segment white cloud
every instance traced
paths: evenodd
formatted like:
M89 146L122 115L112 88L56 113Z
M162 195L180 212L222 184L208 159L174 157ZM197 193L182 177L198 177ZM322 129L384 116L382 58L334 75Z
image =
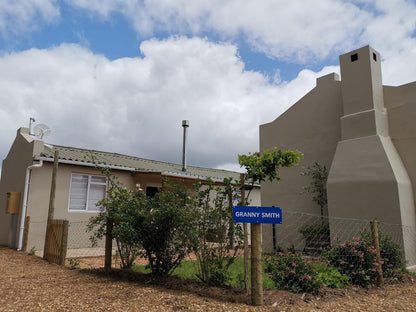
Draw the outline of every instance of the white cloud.
M255 49L272 57L295 60L299 62L303 62L323 59L334 52L338 53L353 48L365 28L366 22L372 17L370 13L349 2L328 0L314 1L305 0L301 1L277 1L273 0L247 1L233 0L229 1L215 0L197 1L177 0L143 1L139 0L121 1L108 0L104 1L98 1L77 0L72 4L95 12L100 15L109 18L112 12L120 12L132 20L136 30L142 34L150 34L155 31L161 30L171 32L199 35L209 31L214 31L224 40L234 40L239 36L245 38Z
M56 19L60 14L56 0L26 0L22 1L10 0L2 0L0 3L0 34L4 37L9 38L15 35L20 35L23 33L29 33L38 28L41 24L50 22Z
M384 61L382 66L383 72L383 83L391 85L397 85L406 83L415 80L416 64L415 60L416 58L416 4L412 1L399 0L397 1L379 0L374 2L377 13L368 23L362 36L363 40L367 42L380 52Z
M230 168L231 164L237 164L237 155L258 150L258 124L271 121L303 95L315 86L315 78L337 68L327 68L318 74L308 70L303 70L295 80L277 85L271 84L260 73L244 70L244 65L236 54L237 49L234 45L213 43L199 38L176 37L161 41L155 39L143 42L141 48L144 58L125 58L112 61L78 45L63 44L57 47L45 50L33 49L0 57L0 101L6 104L0 110L1 151L8 150L18 127L28 125L31 116L51 127L52 133L48 141L55 144L111 151L173 162L181 163L182 135L181 120L186 119L190 120L188 151L189 164L204 166L217 166Z

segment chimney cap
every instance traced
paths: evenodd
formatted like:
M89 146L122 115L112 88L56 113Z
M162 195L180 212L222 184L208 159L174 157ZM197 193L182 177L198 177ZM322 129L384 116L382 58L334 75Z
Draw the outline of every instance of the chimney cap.
M182 120L182 126L185 127L189 127L189 120Z

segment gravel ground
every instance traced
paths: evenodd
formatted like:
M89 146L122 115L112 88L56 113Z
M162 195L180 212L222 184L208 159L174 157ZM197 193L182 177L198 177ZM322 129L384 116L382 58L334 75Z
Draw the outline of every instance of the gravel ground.
M204 287L195 283L172 279L155 282L142 275L120 277L120 272L109 277L99 270L84 269L71 270L67 267L61 267L44 261L40 258L5 248L0 248L0 311L287 311L350 311L416 311L416 289L410 276L403 281L368 290L352 287L342 290L323 290L320 295L308 295L296 294L280 291L265 291L265 307L253 307L246 304L247 298L243 293L235 290Z

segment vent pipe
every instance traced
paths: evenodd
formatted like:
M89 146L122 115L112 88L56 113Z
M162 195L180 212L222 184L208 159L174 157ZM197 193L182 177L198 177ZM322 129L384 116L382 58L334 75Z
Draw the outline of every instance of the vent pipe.
M186 140L187 138L186 131L189 126L189 121L187 120L182 120L183 134L183 145L182 162L182 171L186 172Z
M33 135L32 130L32 122L35 122L35 119L32 117L30 117L29 126L29 135Z

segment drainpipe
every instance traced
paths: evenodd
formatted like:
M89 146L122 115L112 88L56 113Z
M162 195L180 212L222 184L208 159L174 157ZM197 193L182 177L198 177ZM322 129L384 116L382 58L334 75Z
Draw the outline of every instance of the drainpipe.
M21 251L23 243L23 237L25 225L25 220L27 209L28 194L29 190L29 185L31 169L35 168L39 168L43 166L43 160L40 160L39 163L28 166L26 172L25 183L23 199L23 203L21 216L20 225L19 238L17 251Z

